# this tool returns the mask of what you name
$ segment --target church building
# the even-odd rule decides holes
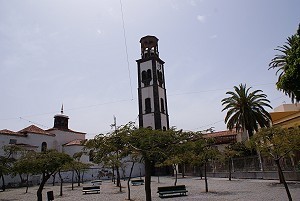
[[[158,46],[158,39],[154,36],[149,36],[149,35],[140,39],[141,49],[141,59],[137,60],[138,76],[138,92],[139,114],[139,126],[142,127],[163,130],[169,129],[169,117],[168,113],[167,100],[164,70],[164,61],[160,59],[159,55]]]

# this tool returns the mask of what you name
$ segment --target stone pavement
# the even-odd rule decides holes
[[[234,200],[249,201],[266,201],[275,200],[281,201],[288,200],[284,187],[275,180],[270,180],[234,179],[230,181],[226,178],[208,178],[208,184],[209,192],[205,194],[205,186],[204,179],[202,180],[198,177],[194,177],[178,178],[178,185],[182,184],[186,185],[188,192],[188,196],[167,198],[163,199],[159,198],[156,192],[158,186],[163,186],[174,185],[174,178],[170,177],[160,177],[160,184],[157,177],[152,177],[151,187],[152,189],[152,201],[165,200],[176,201],[187,200],[191,200],[195,201],[199,200],[218,201]],[[52,185],[47,185],[43,191],[43,200],[47,200],[47,191],[53,191],[54,195],[55,201],[94,201],[98,200],[105,201],[112,201],[127,200],[127,182],[122,181],[122,192],[120,193],[118,188],[110,181],[102,181],[101,190],[100,194],[82,194],[82,186],[80,187],[74,186],[74,190],[71,190],[71,184],[65,184],[63,188],[63,196],[59,196],[59,184],[53,187]],[[29,187],[29,192],[25,195],[25,188],[8,189],[4,192],[0,192],[0,201],[14,201],[18,200],[35,201],[37,187]],[[145,200],[144,184],[140,186],[131,186],[131,199],[135,201],[141,201]],[[289,187],[293,200],[300,200],[300,182],[289,182]],[[89,185],[89,183],[85,183],[82,185]]]

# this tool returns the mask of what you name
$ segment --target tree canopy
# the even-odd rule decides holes
[[[270,114],[266,111],[264,107],[273,108],[269,105],[270,101],[267,98],[266,94],[262,93],[262,90],[255,90],[250,92],[251,87],[247,88],[245,83],[238,86],[240,87],[234,86],[234,91],[229,91],[225,93],[230,97],[225,98],[220,102],[225,106],[222,111],[228,110],[225,119],[225,123],[227,123],[227,128],[231,130],[235,127],[237,131],[248,131],[249,136],[252,136],[253,131],[258,131],[258,127],[269,127],[271,119]]]
[[[269,69],[273,69],[278,68],[276,75],[280,72],[276,85],[278,90],[282,91],[291,98],[292,102],[300,102],[300,23],[297,33],[287,38],[286,43],[282,46],[278,46],[275,50],[281,53],[276,55],[269,64]]]

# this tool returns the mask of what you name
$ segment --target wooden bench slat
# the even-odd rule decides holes
[[[83,188],[82,192],[86,193],[91,192],[98,192],[96,193],[100,192],[100,186],[87,186],[83,187]]]
[[[188,191],[186,190],[186,186],[184,185],[179,185],[177,186],[170,186],[158,187],[158,189],[157,193],[159,193],[159,197],[163,197],[165,195],[170,195],[175,194],[173,195],[178,194],[180,196],[185,196]]]

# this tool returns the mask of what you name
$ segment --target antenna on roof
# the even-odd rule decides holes
[[[63,114],[63,103],[61,109],[61,114]]]

